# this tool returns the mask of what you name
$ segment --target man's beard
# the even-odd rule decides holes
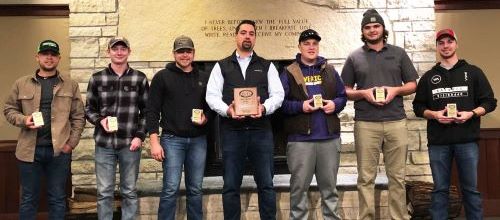
[[[453,53],[450,53],[452,54],[446,56],[440,53],[441,58],[444,59],[448,59],[454,56],[456,52],[457,51],[453,51]]]
[[[51,68],[47,68],[43,66],[39,66],[41,67],[39,68],[45,72],[50,72],[55,70],[56,68],[56,66],[55,66]]]
[[[383,42],[383,36],[382,34],[379,38],[372,40],[366,39],[366,42],[370,44],[377,44],[381,42],[382,40]]]
[[[242,49],[246,51],[252,51],[253,47],[253,45],[251,43],[247,42],[243,42],[242,45]]]

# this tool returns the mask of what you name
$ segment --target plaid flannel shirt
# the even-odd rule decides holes
[[[101,71],[93,74],[89,82],[87,90],[85,112],[86,117],[89,122],[95,125],[94,136],[96,146],[118,149],[124,147],[129,147],[133,138],[137,137],[144,141],[146,136],[145,125],[145,109],[147,101],[149,89],[149,85],[146,75],[139,71],[130,68],[120,77],[109,67]],[[117,117],[118,123],[118,131],[111,133],[106,133],[100,123],[100,121],[107,116],[113,116]]]

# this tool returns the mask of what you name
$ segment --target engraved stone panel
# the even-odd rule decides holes
[[[269,59],[292,59],[297,52],[298,36],[301,31],[310,28],[317,30],[322,37],[320,54],[328,58],[345,58],[354,49],[362,45],[360,38],[361,31],[360,24],[364,10],[347,11],[343,10],[336,10],[345,2],[336,0],[324,1],[279,0],[275,1],[258,0],[254,1],[202,1],[188,0],[180,2],[144,0],[146,1],[121,1],[119,7],[120,21],[118,25],[118,33],[126,37],[130,40],[133,52],[129,61],[172,61],[172,44],[175,37],[183,34],[191,37],[195,44],[197,60],[219,60],[229,55],[235,48],[235,28],[241,19],[248,19],[255,20],[257,24],[257,39],[255,49],[257,53]],[[378,10],[386,21],[386,28],[392,32],[392,26],[384,10]],[[162,8],[162,10],[149,10],[152,8]],[[391,37],[388,42],[392,43]]]

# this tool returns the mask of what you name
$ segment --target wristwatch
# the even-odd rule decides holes
[[[474,118],[478,118],[480,116],[473,110],[472,109],[473,116],[472,117]]]

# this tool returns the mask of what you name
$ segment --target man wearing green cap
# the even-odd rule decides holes
[[[346,87],[347,98],[354,101],[355,115],[354,133],[358,175],[357,183],[359,199],[359,219],[375,219],[374,181],[376,177],[380,154],[383,152],[389,191],[389,214],[391,219],[410,219],[406,208],[405,175],[408,139],[405,111],[403,107],[403,96],[410,95],[415,91],[418,75],[409,57],[404,49],[387,43],[388,32],[385,28],[385,24],[380,14],[375,9],[369,9],[363,15],[361,26],[362,33],[361,38],[365,45],[351,53],[345,63],[342,73],[342,78]]]
[[[19,161],[18,165],[20,173],[21,190],[22,194],[19,212],[19,219],[35,219],[38,206],[41,176],[45,176],[49,208],[49,219],[55,219],[60,220],[64,219],[66,208],[66,181],[70,171],[71,153],[78,143],[85,124],[83,104],[77,82],[73,81],[68,75],[62,74],[56,69],[60,60],[59,45],[51,40],[45,40],[40,43],[36,57],[39,67],[34,74],[22,77],[14,83],[12,90],[5,103],[4,114],[8,122],[15,126],[20,127],[20,132],[16,149],[16,157]]]

